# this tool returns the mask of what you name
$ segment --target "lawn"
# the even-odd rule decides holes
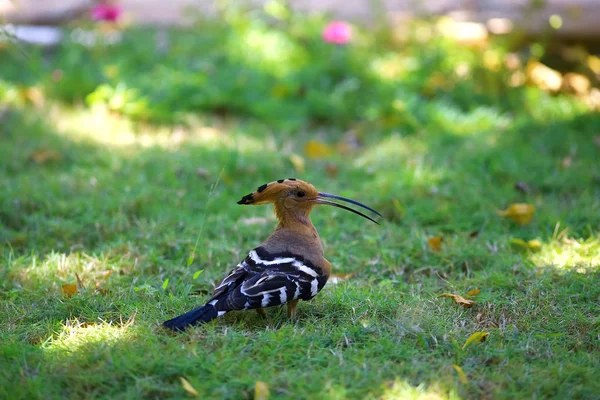
[[[16,45],[0,49],[0,398],[127,398],[265,398],[260,381],[267,385],[271,398],[468,399],[562,398],[594,399],[600,391],[600,116],[584,93],[550,92],[528,75],[527,63],[554,63],[559,71],[585,74],[597,67],[587,53],[576,62],[550,57],[561,53],[546,40],[517,48],[514,42],[501,37],[472,48],[435,33],[433,21],[411,27],[420,34],[399,39],[386,30],[375,32],[355,27],[351,44],[335,46],[320,39],[326,17],[291,14],[283,7],[262,15],[228,12],[215,22],[201,21],[192,29],[132,28],[120,31],[121,42],[87,47],[69,40],[49,52]],[[217,282],[277,225],[270,207],[239,206],[236,201],[263,183],[289,177],[307,180],[320,190],[356,199],[380,211],[385,217],[380,226],[333,207],[317,207],[312,216],[336,275],[313,301],[300,303],[297,323],[288,322],[284,308],[269,309],[267,321],[253,312],[236,312],[178,335],[163,329],[159,323],[205,302]],[[514,203],[536,207],[530,221],[498,215]],[[459,294],[476,302],[467,309],[440,294]],[[475,332],[486,332],[485,341],[465,342]]]

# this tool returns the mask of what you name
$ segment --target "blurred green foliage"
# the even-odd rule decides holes
[[[96,29],[96,45],[83,46],[80,38],[93,32],[75,29],[59,47],[45,52],[26,47],[20,51],[5,51],[0,66],[0,100],[10,98],[8,87],[39,85],[47,97],[64,102],[106,107],[117,113],[140,120],[171,123],[183,121],[188,113],[207,112],[252,116],[280,129],[297,129],[310,124],[333,124],[343,128],[365,121],[374,127],[415,131],[431,117],[426,106],[428,100],[450,101],[463,112],[491,104],[504,111],[526,106],[537,108],[539,91],[509,85],[512,72],[503,61],[508,49],[500,42],[489,42],[485,48],[464,46],[436,33],[430,23],[414,22],[406,31],[411,32],[399,40],[393,30],[386,26],[373,35],[355,26],[352,43],[344,46],[330,44],[321,40],[321,32],[327,21],[324,16],[292,13],[280,3],[270,3],[263,13],[227,9],[217,19],[200,19],[192,28],[157,31],[149,28],[132,28],[119,33]],[[120,41],[112,46],[103,44],[111,36],[122,35]]]

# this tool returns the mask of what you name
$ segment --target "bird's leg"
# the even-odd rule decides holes
[[[296,319],[296,312],[299,300],[292,300],[287,303],[287,312],[288,318],[291,318],[295,323]]]
[[[257,308],[256,310],[257,312],[262,318],[267,319],[267,316],[265,311],[264,308]]]

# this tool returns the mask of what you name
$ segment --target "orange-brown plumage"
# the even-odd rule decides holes
[[[262,185],[255,191],[243,197],[237,204],[256,205],[272,203],[279,223],[274,232],[260,245],[251,251],[248,256],[221,281],[211,298],[205,305],[164,323],[165,326],[175,330],[183,330],[189,325],[207,322],[232,310],[256,309],[263,315],[263,308],[287,303],[289,316],[294,319],[298,300],[310,300],[323,288],[331,272],[331,264],[324,257],[322,244],[317,231],[309,217],[314,205],[325,204],[345,209],[377,223],[374,219],[356,210],[330,200],[337,199],[360,206],[380,216],[377,211],[353,200],[326,193],[318,192],[312,184],[292,178],[287,178]]]

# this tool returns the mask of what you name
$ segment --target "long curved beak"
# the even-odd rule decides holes
[[[347,202],[358,206],[368,210],[372,212],[381,217],[383,217],[381,214],[372,208],[365,205],[357,201],[340,196],[332,194],[327,193],[319,192],[317,197],[314,203],[321,204],[330,205],[336,207],[349,211],[367,219],[377,224],[379,224],[376,220],[366,215],[361,212],[346,206],[326,199],[335,199]]]

